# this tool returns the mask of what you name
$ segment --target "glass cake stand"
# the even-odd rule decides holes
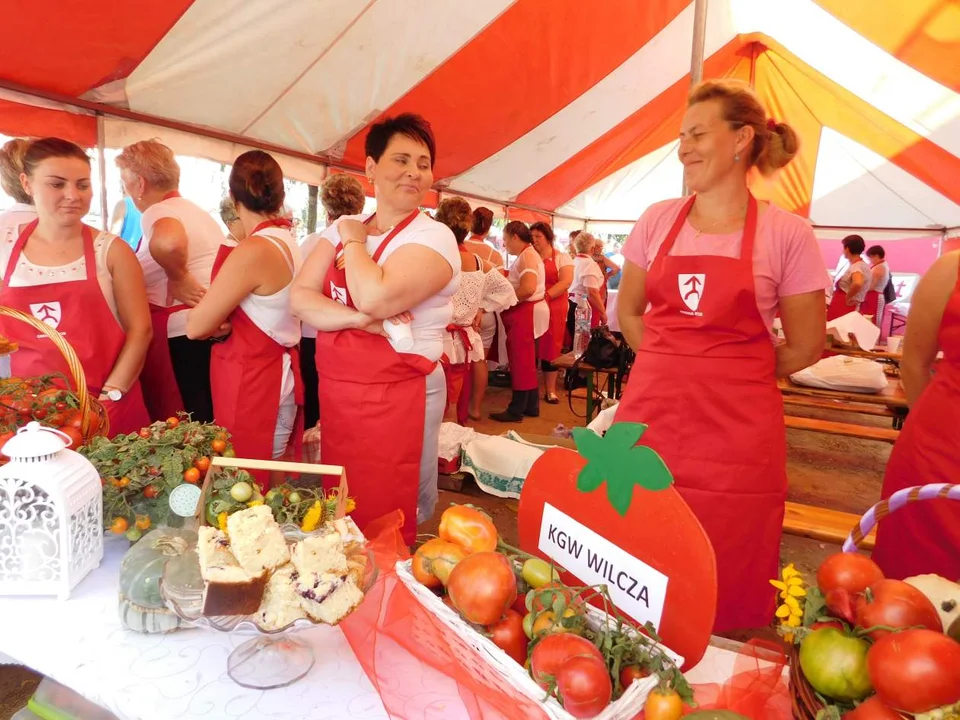
[[[305,676],[316,662],[313,647],[308,643],[295,637],[296,632],[322,624],[307,618],[299,619],[280,629],[265,629],[258,624],[256,615],[216,616],[204,616],[202,612],[204,583],[200,573],[199,559],[194,545],[181,555],[166,562],[160,582],[160,593],[168,607],[179,617],[195,627],[240,635],[251,634],[255,636],[233,649],[228,659],[228,675],[240,686],[255,689],[270,689],[288,686]],[[366,547],[364,537],[348,517],[350,532],[347,542],[355,541],[360,545],[354,552],[348,553],[348,558],[361,555],[365,558],[365,570],[361,590],[366,594],[375,582],[378,573],[372,552]],[[283,525],[281,529],[289,545],[317,533],[305,533],[293,525]]]

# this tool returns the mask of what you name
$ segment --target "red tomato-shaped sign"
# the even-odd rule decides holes
[[[583,428],[573,430],[578,452],[563,448],[549,449],[535,462],[526,476],[519,504],[519,533],[521,549],[555,562],[568,571],[560,577],[567,585],[606,585],[620,612],[635,620],[652,622],[666,645],[685,658],[684,669],[692,668],[705,653],[714,623],[717,598],[717,574],[713,547],[697,518],[672,485],[672,477],[659,456],[653,450],[637,443],[647,426],[636,423],[615,423],[602,438]]]

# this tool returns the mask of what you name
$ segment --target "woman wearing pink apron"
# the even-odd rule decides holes
[[[2,250],[6,257],[0,304],[17,309],[53,326],[73,347],[83,367],[89,389],[98,395],[109,416],[111,436],[136,431],[148,423],[138,378],[151,333],[143,278],[132,249],[114,236],[93,231],[81,221],[89,209],[92,196],[89,159],[80,147],[55,137],[33,142],[24,155],[25,189],[32,195],[38,217]],[[64,358],[52,342],[21,322],[4,318],[1,324],[3,334],[21,345],[11,358],[12,374],[23,377],[59,371],[69,375]]]
[[[954,251],[938,259],[919,283],[912,297],[903,348],[901,375],[911,410],[892,452],[885,474],[881,497],[888,498],[895,492],[911,486],[939,483],[960,484],[960,460],[956,454],[960,443],[960,252]],[[918,574],[934,573],[950,579],[960,578],[960,503],[954,500],[934,499],[914,503],[895,511],[879,523],[873,558],[888,577],[901,579]],[[944,358],[934,365],[938,350],[943,352]]]
[[[300,321],[289,311],[289,296],[293,280],[300,265],[300,250],[289,230],[292,222],[279,216],[284,200],[283,172],[277,162],[264,151],[250,151],[236,158],[230,176],[230,191],[245,234],[238,246],[222,246],[214,265],[212,286],[197,306],[188,313],[187,337],[201,339],[213,336],[229,321],[230,332],[223,342],[214,345],[211,355],[211,384],[215,421],[230,431],[237,456],[265,460],[283,458],[291,446],[294,457],[302,439],[302,414],[303,400],[299,361]],[[264,493],[269,489],[269,476],[263,472],[254,474]]]
[[[736,81],[708,81],[694,89],[683,121],[679,153],[693,197],[659,203],[644,213],[624,247],[625,265],[618,306],[621,330],[637,354],[615,421],[641,422],[650,425],[641,442],[659,452],[675,478],[676,488],[695,512],[714,545],[719,583],[715,632],[769,624],[776,598],[767,581],[777,576],[781,530],[787,489],[783,406],[775,380],[816,361],[823,349],[825,269],[812,230],[804,220],[769,205],[761,207],[746,188],[746,172],[752,166],[765,173],[787,164],[796,151],[796,137],[788,126],[770,123],[750,87]],[[789,340],[775,348],[770,330],[778,308]]]
[[[352,514],[361,529],[371,521],[399,508],[404,514],[403,537],[408,544],[415,541],[417,524],[430,518],[437,502],[438,436],[446,399],[445,377],[438,363],[443,350],[443,336],[453,316],[451,299],[458,286],[460,263],[456,241],[450,230],[417,210],[432,183],[435,143],[428,124],[417,115],[402,115],[374,124],[366,137],[367,172],[375,187],[378,212],[366,218],[343,216],[326,230],[295,281],[290,305],[303,321],[317,328],[317,360],[321,432],[320,460],[324,463],[344,466],[357,507]]]
[[[549,328],[549,309],[545,301],[545,274],[543,261],[532,245],[533,240],[529,228],[521,221],[511,221],[503,229],[504,242],[509,254],[518,256],[508,272],[508,278],[514,287],[518,301],[516,305],[502,312],[501,317],[506,333],[506,345],[510,370],[512,395],[510,403],[504,411],[490,414],[490,418],[502,422],[520,422],[525,417],[539,417],[539,401],[537,367],[537,341]]]
[[[573,280],[573,264],[569,255],[556,251],[554,247],[554,236],[552,228],[544,222],[536,222],[531,227],[534,247],[543,259],[545,274],[545,298],[549,307],[550,318],[548,330],[538,339],[537,350],[545,387],[544,400],[549,404],[557,404],[559,401],[556,390],[558,370],[553,363],[562,353],[568,306],[567,292]]]

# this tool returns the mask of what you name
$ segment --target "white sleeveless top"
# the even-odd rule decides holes
[[[545,300],[545,267],[542,259],[533,246],[530,245],[524,249],[511,266],[508,275],[508,279],[515,290],[519,288],[522,276],[529,273],[534,273],[536,277],[536,287],[534,293],[525,302],[534,303],[534,337],[539,338],[545,333],[549,326],[550,317],[549,308]]]

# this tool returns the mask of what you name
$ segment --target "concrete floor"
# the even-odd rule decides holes
[[[789,500],[860,514],[878,500],[883,471],[888,460],[891,446],[883,443],[836,437],[788,429],[788,456]],[[473,424],[476,430],[489,434],[500,434],[510,429],[547,436],[559,424],[571,427],[584,424],[582,418],[576,418],[569,410],[565,396],[557,406],[541,403],[541,417],[534,419],[528,418],[517,424],[505,425],[485,418],[487,413],[504,409],[511,393],[503,388],[490,388],[484,406],[484,420]],[[440,512],[451,503],[469,502],[484,508],[493,518],[504,539],[513,545],[517,543],[516,501],[500,499],[483,493],[469,478],[459,492],[441,491],[437,515],[419,528],[422,533],[436,533]],[[24,705],[39,681],[38,675],[21,668],[0,665],[0,720],[6,720]],[[792,562],[811,578],[823,558],[837,551],[838,547],[803,538],[784,536],[781,545],[781,563]],[[889,421],[880,418],[857,417],[856,422],[889,426]],[[579,414],[584,414],[584,400],[574,400],[574,408]],[[830,418],[831,414],[813,410],[808,413],[812,417]]]

